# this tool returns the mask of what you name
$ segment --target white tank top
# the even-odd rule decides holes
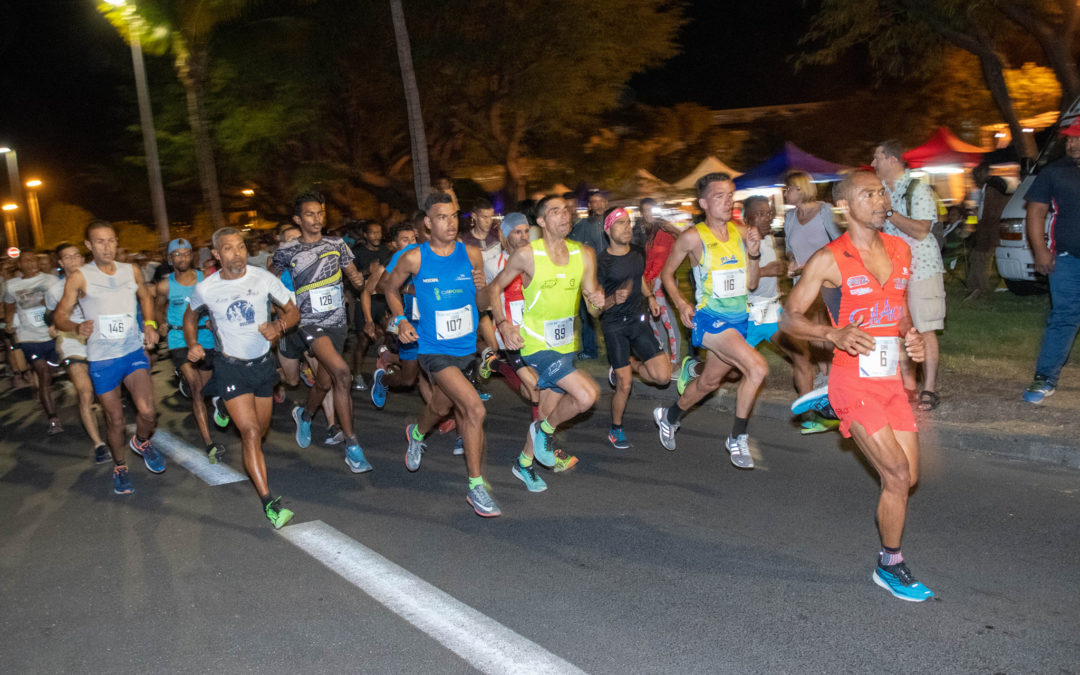
[[[121,357],[141,348],[143,343],[143,332],[137,317],[137,286],[131,264],[116,262],[114,275],[104,274],[93,261],[80,268],[86,280],[86,292],[79,302],[86,320],[94,320],[94,329],[87,341],[87,357],[89,361],[100,361]]]

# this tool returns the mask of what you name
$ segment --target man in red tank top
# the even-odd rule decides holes
[[[911,251],[901,239],[881,233],[890,204],[883,184],[872,172],[856,171],[837,185],[834,195],[848,222],[848,231],[812,256],[788,299],[782,317],[780,329],[799,339],[829,341],[836,346],[829,386],[829,400],[840,419],[843,436],[852,438],[882,479],[877,515],[882,548],[872,580],[898,598],[919,603],[933,597],[932,591],[912,577],[900,550],[908,497],[918,478],[919,456],[917,429],[899,374],[900,348],[916,363],[924,360],[924,338],[914,329],[907,308],[906,294],[910,270]],[[820,326],[807,319],[805,314],[820,291],[828,305],[833,326]]]

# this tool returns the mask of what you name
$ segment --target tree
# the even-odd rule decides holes
[[[427,142],[413,62],[409,36],[401,0],[390,0],[391,11],[398,58],[407,107],[411,143],[414,180],[418,207],[423,208],[424,195],[432,184],[430,177]]]

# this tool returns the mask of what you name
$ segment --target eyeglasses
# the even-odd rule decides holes
[[[784,191],[791,190],[799,190],[800,188],[796,186],[792,185],[788,185],[783,188]]]

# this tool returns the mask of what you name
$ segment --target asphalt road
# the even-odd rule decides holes
[[[496,672],[508,661],[521,672],[576,667],[591,673],[1080,673],[1080,472],[924,446],[921,485],[911,501],[904,551],[915,575],[934,590],[938,599],[918,605],[893,599],[870,581],[878,543],[873,517],[878,484],[850,446],[833,433],[807,437],[772,419],[751,420],[758,469],[741,472],[730,465],[721,444],[731,417],[707,408],[686,417],[674,454],[660,448],[646,400],[632,399],[626,425],[634,449],[617,452],[606,443],[606,406],[561,433],[565,446],[582,460],[572,473],[542,473],[550,489],[529,494],[508,470],[521,445],[529,414],[500,382],[489,383],[487,476],[504,516],[481,520],[466,503],[464,462],[451,454],[453,436],[432,436],[419,473],[404,470],[404,426],[419,410],[416,394],[393,394],[381,413],[358,393],[356,418],[374,473],[349,474],[340,447],[296,448],[286,406],[278,406],[266,450],[272,490],[285,496],[298,517],[280,533],[271,528],[248,481],[212,487],[174,461],[157,477],[131,458],[135,495],[113,496],[109,466],[95,466],[73,407],[64,409],[65,435],[45,437],[45,419],[26,392],[0,394],[0,664],[1,673],[142,672],[286,673],[309,672],[421,673]],[[368,561],[351,563],[368,584],[366,593],[283,535],[310,527],[332,529],[357,548],[382,556],[390,573]],[[183,404],[159,375],[161,428],[194,441],[198,437]],[[231,447],[226,463],[243,470],[232,428],[214,434]],[[399,601],[374,600],[379,591],[404,591]],[[459,615],[445,608],[456,603],[476,611]]]

